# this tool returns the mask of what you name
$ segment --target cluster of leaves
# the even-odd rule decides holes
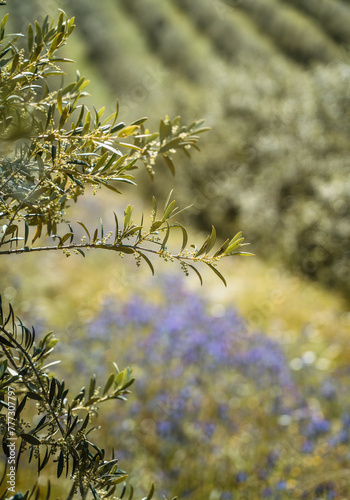
[[[56,23],[46,17],[42,24],[29,25],[26,39],[20,35],[4,35],[8,14],[0,22],[0,142],[2,149],[0,160],[0,255],[61,249],[68,255],[71,250],[84,255],[84,249],[103,249],[134,255],[139,265],[142,258],[154,272],[153,265],[146,254],[153,253],[167,260],[178,260],[186,273],[190,267],[203,279],[192,263],[204,262],[227,284],[215,266],[222,257],[240,253],[243,240],[241,232],[226,241],[210,256],[216,241],[216,232],[214,228],[201,247],[187,250],[188,233],[184,226],[173,220],[180,212],[169,194],[162,214],[158,215],[157,203],[154,198],[150,227],[144,227],[142,215],[140,224],[135,224],[132,218],[133,207],[128,203],[121,226],[115,213],[115,231],[105,235],[102,220],[99,228],[90,233],[86,222],[78,222],[86,234],[78,243],[71,223],[65,219],[70,201],[77,201],[89,184],[95,189],[105,187],[119,194],[121,183],[136,184],[132,172],[140,161],[153,179],[155,161],[160,156],[174,175],[173,155],[180,149],[189,157],[191,148],[198,149],[199,133],[206,131],[202,120],[183,127],[178,116],[172,122],[168,117],[160,121],[159,132],[151,133],[145,126],[146,117],[127,124],[118,120],[118,103],[112,116],[104,118],[104,109],[89,109],[81,102],[88,82],[78,74],[76,81],[65,86],[57,85],[57,79],[65,75],[59,64],[72,61],[57,55],[74,29],[74,19],[61,12]],[[35,330],[27,328],[15,315],[11,305],[8,314],[4,315],[0,301],[0,400],[1,410],[7,407],[6,391],[10,389],[17,397],[14,426],[10,431],[3,417],[2,433],[4,455],[9,455],[9,432],[22,439],[15,467],[24,454],[29,462],[36,463],[38,475],[55,461],[57,478],[71,477],[72,484],[68,498],[78,494],[85,499],[90,492],[95,499],[110,497],[127,476],[119,467],[113,452],[111,460],[107,460],[105,451],[91,441],[90,435],[97,427],[90,427],[91,418],[98,413],[99,405],[107,401],[125,398],[133,381],[130,369],[119,371],[117,365],[102,389],[97,386],[95,377],[91,377],[89,389],[82,388],[75,398],[69,398],[69,389],[49,372],[52,364],[46,362],[57,341],[50,332],[37,344],[35,340]],[[183,240],[180,252],[172,255],[167,248],[170,232],[176,228],[182,230]],[[36,483],[23,497],[28,498],[41,495]],[[52,237],[55,243],[36,246],[45,236]],[[61,228],[67,222],[70,232],[59,235]],[[32,412],[38,412],[39,420],[32,424]],[[126,493],[125,485],[118,498],[123,498]],[[153,486],[145,499],[149,500],[153,494]],[[49,483],[46,494],[49,499],[51,487]],[[134,496],[131,488],[129,500]]]
[[[118,467],[118,460],[112,451],[112,458],[107,461],[105,450],[98,447],[91,439],[90,434],[99,427],[91,425],[91,421],[98,414],[99,406],[108,401],[118,399],[124,401],[134,380],[128,367],[121,371],[114,362],[115,371],[111,373],[102,389],[96,385],[96,376],[91,378],[88,388],[83,387],[75,397],[71,397],[64,381],[60,381],[53,376],[49,368],[59,361],[48,362],[48,358],[52,353],[57,342],[52,333],[48,333],[36,344],[34,328],[29,329],[16,317],[10,304],[8,315],[4,314],[0,299],[0,374],[0,412],[8,407],[6,394],[9,389],[16,394],[15,416],[10,432],[4,412],[2,416],[2,445],[5,455],[9,456],[8,438],[14,436],[21,438],[16,464],[17,470],[23,454],[29,462],[36,462],[38,475],[51,462],[57,462],[56,477],[69,476],[73,484],[66,499],[72,499],[77,492],[85,499],[89,490],[95,499],[109,497],[116,492],[117,485],[125,481],[127,474]],[[35,405],[39,419],[35,426],[28,417],[28,407]],[[38,494],[39,487],[36,483],[32,490],[25,493],[25,498],[30,498],[34,493]],[[126,490],[125,484],[118,498],[123,498]],[[153,486],[146,498],[149,500],[153,494]],[[50,494],[50,482],[47,489],[47,499]],[[1,498],[6,498],[7,489]],[[133,497],[132,487],[129,498]]]
[[[143,218],[138,226],[131,221],[132,208],[129,204],[125,210],[123,229],[119,230],[117,215],[114,244],[108,244],[101,224],[101,231],[95,230],[92,238],[85,224],[81,223],[89,240],[78,243],[74,241],[74,231],[69,223],[69,233],[58,235],[58,225],[64,221],[69,200],[77,200],[89,183],[95,188],[103,186],[120,194],[119,183],[135,184],[131,171],[135,169],[138,160],[142,161],[153,178],[156,158],[162,156],[173,175],[175,171],[172,156],[180,149],[190,156],[190,148],[197,148],[198,134],[207,130],[202,121],[197,121],[187,126],[181,126],[179,116],[172,121],[168,117],[160,121],[159,132],[151,133],[144,125],[146,118],[142,118],[128,125],[118,121],[118,104],[115,112],[107,118],[103,118],[104,109],[91,111],[80,102],[88,81],[78,75],[77,81],[53,92],[49,92],[48,77],[64,74],[58,63],[70,61],[56,56],[56,51],[64,44],[74,28],[74,21],[61,12],[56,26],[46,18],[41,27],[37,21],[35,27],[29,26],[26,49],[17,49],[15,43],[19,37],[7,39],[4,33],[7,15],[1,23],[2,43],[0,58],[3,58],[0,103],[1,115],[0,138],[7,152],[0,160],[0,221],[1,225],[0,254],[8,254],[61,248],[65,251],[74,250],[83,254],[83,248],[100,248],[133,254],[138,258],[142,258],[154,269],[145,252],[152,252],[168,259],[177,259],[185,269],[192,266],[186,261],[205,262],[211,269],[221,257],[237,253],[244,240],[240,234],[229,240],[210,258],[208,253],[215,243],[216,237],[214,229],[200,250],[185,252],[188,236],[185,228],[178,223],[168,224],[169,219],[180,213],[175,207],[175,202],[168,199],[161,219],[156,219],[156,204],[155,199],[151,228],[144,229]],[[183,232],[183,244],[180,252],[173,256],[165,249],[170,230],[179,226]],[[58,240],[58,245],[33,247],[34,242],[42,236],[44,227],[48,235]],[[145,241],[158,244],[157,250],[140,247]],[[161,231],[166,235],[160,243],[158,235]],[[29,238],[31,225],[36,230]],[[127,241],[134,236],[136,240],[131,243]]]

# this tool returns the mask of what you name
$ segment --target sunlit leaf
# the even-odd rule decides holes
[[[133,207],[130,206],[132,205],[128,205],[125,210],[124,215],[124,232],[126,229],[130,224],[132,214],[133,210]]]
[[[61,89],[57,92],[56,105],[57,103],[57,108],[61,116],[63,112],[62,94],[62,90]]]
[[[196,274],[198,277],[200,281],[201,285],[203,285],[203,280],[201,275],[197,269],[192,265],[191,264],[187,264],[186,267],[188,267],[192,269]]]
[[[142,252],[138,252],[138,256],[139,255],[145,260],[149,267],[152,273],[153,276],[155,273],[154,268],[151,262],[147,256],[143,253]]]
[[[217,275],[227,288],[227,284],[225,279],[221,273],[211,264],[207,262],[205,262],[210,269]]]

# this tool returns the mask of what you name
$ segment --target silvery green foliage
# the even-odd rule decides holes
[[[241,233],[226,241],[212,256],[208,255],[217,240],[214,228],[199,250],[194,244],[191,250],[186,249],[188,238],[186,229],[174,219],[180,212],[169,195],[162,212],[158,214],[156,202],[154,198],[151,225],[145,226],[142,215],[139,222],[135,223],[132,216],[132,206],[127,204],[122,222],[115,216],[115,231],[104,235],[103,224],[91,231],[84,222],[79,222],[87,236],[82,240],[76,241],[73,226],[66,220],[70,201],[77,201],[89,183],[95,188],[104,187],[120,194],[123,183],[136,184],[132,172],[139,162],[143,163],[153,178],[156,157],[162,157],[171,171],[175,172],[173,157],[179,149],[187,153],[192,148],[197,148],[198,134],[206,130],[200,121],[181,127],[180,118],[160,120],[159,132],[152,133],[145,127],[146,117],[127,125],[118,121],[118,104],[115,112],[108,119],[103,117],[104,109],[90,111],[81,102],[87,82],[79,74],[76,81],[52,93],[49,89],[50,78],[64,73],[58,64],[69,60],[56,56],[56,51],[64,44],[74,28],[74,19],[69,19],[61,12],[56,26],[46,18],[42,26],[35,22],[35,28],[29,25],[27,39],[27,50],[15,48],[19,37],[5,37],[4,32],[7,16],[1,22],[2,50],[2,78],[0,84],[0,99],[1,109],[0,138],[5,151],[0,160],[0,222],[2,226],[0,238],[0,254],[7,254],[62,249],[68,256],[70,251],[83,254],[85,249],[104,249],[130,254],[147,262],[153,273],[153,266],[146,255],[152,253],[167,259],[179,261],[186,273],[189,267],[197,271],[191,263],[204,262],[222,278],[215,266],[221,257],[239,253],[243,242]],[[180,251],[173,255],[168,252],[167,244],[170,233],[176,228],[182,231],[183,243]],[[56,241],[52,245],[34,246],[45,232]],[[68,223],[68,231],[61,229],[63,221]]]
[[[203,280],[194,264],[207,264],[225,284],[225,279],[215,266],[222,257],[239,254],[244,240],[240,231],[214,251],[216,232],[214,227],[201,246],[192,245],[187,249],[188,235],[186,229],[174,219],[180,212],[169,194],[162,211],[154,198],[150,225],[134,222],[132,204],[127,204],[122,222],[115,214],[115,230],[105,235],[102,220],[98,228],[89,229],[87,220],[76,223],[85,231],[85,236],[78,242],[68,216],[69,203],[78,201],[89,184],[96,188],[106,188],[120,195],[123,184],[136,184],[133,172],[141,162],[153,178],[156,158],[161,157],[174,174],[173,157],[179,149],[188,154],[190,149],[197,148],[198,134],[205,131],[201,121],[183,127],[179,118],[161,120],[158,132],[152,133],[145,127],[146,117],[127,124],[118,120],[118,107],[110,117],[104,118],[104,110],[90,110],[81,102],[88,82],[78,74],[76,81],[55,90],[50,89],[64,73],[60,64],[72,62],[57,53],[74,29],[74,21],[61,12],[56,23],[46,18],[42,24],[29,25],[27,35],[5,35],[8,14],[0,22],[0,139],[2,152],[0,159],[0,255],[55,250],[84,254],[85,250],[98,249],[133,255],[139,263],[144,260],[154,273],[154,267],[147,254],[154,254],[168,260],[177,260],[187,275],[189,267]],[[57,478],[70,477],[72,483],[68,499],[77,494],[86,499],[89,492],[95,499],[109,497],[127,476],[118,466],[117,457],[107,459],[106,452],[90,440],[90,434],[94,429],[90,424],[92,416],[97,414],[99,405],[112,399],[124,399],[133,380],[130,369],[119,370],[117,366],[101,390],[92,376],[88,388],[84,388],[74,397],[70,396],[68,388],[51,374],[47,361],[57,341],[50,332],[36,343],[34,329],[29,329],[17,318],[11,306],[7,314],[0,307],[0,401],[2,410],[6,408],[5,393],[7,387],[14,388],[17,399],[15,434],[21,441],[18,459],[36,463],[38,474],[55,461]],[[182,232],[182,246],[177,254],[170,253],[167,247],[169,236],[175,228]],[[26,409],[34,404],[41,418],[34,426],[27,418]],[[39,497],[38,483],[24,493],[24,498]],[[3,424],[3,450],[8,455],[7,427]],[[117,498],[133,497],[132,489],[127,494],[125,485]],[[53,242],[38,246],[47,235]],[[46,498],[50,497],[50,484],[47,485]],[[153,496],[153,485],[145,499]],[[8,491],[0,498],[8,498]]]
[[[72,482],[71,490],[67,498],[73,498],[77,492],[84,499],[90,490],[95,498],[105,498],[106,493],[113,494],[118,484],[124,482],[127,477],[126,473],[118,467],[118,459],[113,456],[108,461],[105,451],[93,443],[90,434],[98,427],[90,425],[101,404],[112,399],[124,400],[134,379],[129,368],[120,371],[116,364],[114,373],[109,377],[102,389],[97,386],[95,377],[91,378],[88,388],[83,387],[75,397],[71,396],[63,381],[56,379],[51,372],[52,363],[47,360],[58,341],[50,331],[37,343],[34,328],[29,329],[16,317],[11,306],[6,316],[0,302],[0,364],[0,399],[1,411],[9,406],[4,395],[10,386],[17,397],[14,431],[20,442],[16,463],[17,468],[25,460],[37,462],[38,475],[51,462],[57,462],[57,478],[70,475]],[[35,403],[40,420],[34,427],[22,413],[31,403]],[[9,456],[8,440],[9,436],[8,426],[2,422],[2,445],[5,455]],[[31,493],[40,491],[37,483]],[[27,490],[23,498],[32,497]],[[47,495],[51,494],[49,481]],[[5,480],[5,474],[1,482]],[[152,496],[151,491],[148,498]]]

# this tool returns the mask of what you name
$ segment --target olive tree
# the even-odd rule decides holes
[[[176,219],[181,211],[169,193],[163,209],[159,210],[154,197],[150,222],[146,223],[142,215],[135,221],[132,204],[127,199],[123,218],[114,215],[115,226],[112,232],[105,234],[102,219],[97,227],[90,227],[91,221],[85,220],[74,223],[69,218],[69,205],[80,200],[88,186],[110,190],[121,196],[124,183],[135,185],[135,197],[139,197],[134,172],[143,164],[153,179],[157,162],[161,159],[174,174],[174,157],[180,150],[189,156],[193,148],[198,149],[199,134],[207,130],[199,120],[187,126],[180,123],[180,118],[160,120],[159,130],[153,133],[147,129],[145,117],[129,124],[119,121],[118,106],[112,116],[104,117],[104,109],[89,109],[82,101],[88,81],[77,73],[77,79],[65,86],[58,83],[64,73],[62,65],[71,61],[61,56],[59,51],[74,29],[74,21],[61,12],[56,22],[46,18],[43,23],[29,24],[27,35],[5,35],[6,14],[0,25],[0,256],[53,251],[68,255],[75,253],[85,257],[86,251],[111,251],[135,258],[138,265],[145,263],[153,274],[155,257],[177,262],[185,273],[193,270],[202,281],[200,266],[207,266],[225,283],[217,265],[222,258],[242,254],[243,237],[240,232],[213,250],[216,240],[214,226],[202,245],[188,245],[188,230]],[[118,365],[101,388],[93,375],[88,386],[73,396],[64,382],[54,377],[50,357],[57,340],[51,332],[38,339],[34,328],[26,326],[16,315],[11,305],[0,304],[0,409],[2,441],[6,465],[1,483],[4,492],[1,498],[39,498],[41,488],[35,478],[26,491],[16,493],[16,471],[30,462],[36,463],[39,476],[47,465],[54,463],[57,478],[70,478],[71,486],[66,498],[81,497],[105,498],[115,495],[133,497],[132,486],[126,494],[126,473],[118,467],[118,458],[107,453],[92,441],[93,421],[101,404],[114,399],[125,399],[133,380],[130,368],[119,370]],[[176,253],[168,251],[168,241],[173,231],[179,231],[182,236],[181,248]],[[47,499],[50,495],[50,481],[45,488]],[[153,485],[146,498],[153,496]],[[35,412],[35,424],[31,419]]]

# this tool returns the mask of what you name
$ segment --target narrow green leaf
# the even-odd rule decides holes
[[[60,32],[62,28],[64,20],[66,17],[64,11],[60,9],[61,10],[60,14],[58,18],[57,27],[57,32]]]
[[[208,266],[220,279],[224,284],[227,288],[227,284],[225,279],[221,273],[211,264],[207,262],[205,262]]]
[[[80,417],[76,416],[71,426],[68,430],[66,436],[67,438],[70,435],[76,426],[78,422],[79,418]]]
[[[11,342],[2,336],[0,336],[0,345],[2,344],[8,347],[12,348],[14,347],[12,343],[11,345]]]
[[[239,239],[242,238],[242,231],[240,231],[230,240],[229,245],[231,245]]]
[[[130,492],[128,500],[132,500],[134,491],[133,487],[130,483]]]
[[[122,157],[120,158],[116,161],[117,156],[114,152],[110,157],[109,159],[103,167],[103,168],[100,169],[100,175],[104,174],[113,166],[114,167],[112,173],[116,171],[116,165],[121,158],[124,158]],[[124,157],[126,156],[128,155],[124,155]]]
[[[171,197],[173,192],[173,189],[172,189],[169,194],[166,200],[164,207],[164,212],[165,212],[170,202]]]
[[[126,229],[130,224],[133,209],[134,208],[130,206],[132,205],[128,205],[125,210],[124,215],[124,232]]]
[[[112,134],[113,134],[118,131],[124,128],[125,127],[125,123],[123,122],[121,122],[116,125],[112,126],[109,132]]]
[[[135,249],[131,247],[123,246],[121,246],[116,249],[116,250],[123,253],[129,254],[133,254],[135,253]]]
[[[139,254],[146,262],[150,268],[151,270],[153,276],[155,274],[154,269],[154,268],[151,262],[147,256],[140,252],[138,252],[138,256]]]
[[[118,144],[123,147],[129,148],[129,149],[137,151],[141,151],[141,148],[137,146],[134,144],[128,143],[123,141],[119,141],[118,139]],[[119,152],[120,155],[123,153]]]
[[[119,227],[118,220],[117,216],[115,212],[113,212],[115,220],[115,237],[114,244],[118,241],[119,235]]]
[[[40,26],[38,22],[36,21],[35,20],[36,36],[36,45],[39,46],[42,42],[42,31]]]
[[[8,12],[2,19],[0,25],[0,30],[3,30],[4,29],[6,24],[9,17],[9,16]]]
[[[227,239],[220,247],[215,253],[213,256],[214,258],[220,255],[225,251],[229,244],[229,239]]]
[[[25,395],[22,400],[20,404],[18,405],[16,409],[15,416],[14,418],[17,419],[24,408],[26,403],[27,397],[26,395]]]
[[[119,112],[119,102],[117,98],[116,103],[116,110],[114,116],[113,125],[114,125],[117,119]]]
[[[5,456],[8,457],[10,456],[10,452],[7,442],[5,438],[5,435],[2,440],[2,446]]]
[[[34,38],[33,28],[31,24],[29,24],[28,27],[28,32],[27,36],[28,40],[28,51],[31,52],[32,50]]]
[[[11,235],[12,234],[16,231],[18,230],[18,226],[16,225],[10,225],[9,227],[8,225],[5,231],[5,236]]]
[[[24,433],[23,433],[19,435],[23,440],[33,445],[40,445],[41,443],[41,441],[39,439],[32,435]]]
[[[87,413],[87,414],[82,425],[80,429],[80,432],[83,432],[87,426],[89,422],[89,413]]]
[[[95,116],[95,126],[97,129],[100,125],[100,119],[99,114],[95,106],[93,105]]]
[[[110,484],[112,485],[116,485],[124,481],[125,481],[125,479],[129,476],[125,474],[126,475],[119,476],[113,480],[111,480]]]
[[[72,227],[70,223],[67,223],[68,226],[70,230],[70,243],[69,241],[70,245],[73,241],[74,236],[74,232]]]
[[[170,232],[170,227],[167,221],[166,223],[167,225],[166,232],[165,236],[161,245],[161,247],[160,251],[162,251],[166,248],[166,244],[168,240]]]
[[[62,33],[59,33],[55,36],[50,45],[49,54],[49,56],[52,55],[59,45],[60,45],[64,38],[64,33],[60,32]]]
[[[123,137],[127,137],[131,135],[140,128],[136,125],[133,126],[124,127],[123,130],[122,128],[118,134],[118,137],[125,138]]]
[[[51,404],[55,395],[56,386],[56,382],[55,378],[52,378],[50,386],[49,399],[49,404]]]
[[[151,500],[153,496],[154,492],[154,485],[153,483],[147,496],[148,497],[144,497],[143,500]]]
[[[224,253],[224,255],[230,255],[233,251],[241,246],[244,241],[244,238],[239,238],[241,239],[237,239],[234,243],[230,244],[229,244]]]
[[[195,257],[198,257],[206,252],[207,249],[210,241],[210,236],[208,236],[204,242],[202,246],[195,254]]]
[[[143,124],[143,123],[147,121],[148,118],[147,117],[143,117],[137,120],[130,124],[133,125],[139,125],[139,126]]]
[[[203,280],[201,275],[197,269],[192,265],[190,264],[186,264],[186,267],[190,267],[197,275],[200,281],[202,287],[203,283]]]
[[[73,233],[69,232],[70,233],[67,233],[61,238],[60,245],[62,245],[70,238],[72,238]]]
[[[68,25],[68,36],[72,33],[75,28],[74,22],[75,20],[75,18],[73,17],[69,20]]]
[[[42,230],[42,222],[40,218],[38,216],[38,222],[35,233],[32,239],[31,245],[33,245],[35,241],[39,238],[40,238]]]
[[[104,236],[104,230],[102,218],[101,217],[99,218],[100,224],[100,228],[101,240],[103,240]]]
[[[73,181],[73,182],[79,186],[79,187],[84,188],[84,184],[79,180],[75,178],[72,174],[68,173],[65,174]]]
[[[50,104],[48,109],[46,122],[45,126],[45,130],[47,130],[49,126],[51,120],[54,114],[55,108],[55,104],[53,103],[54,104]]]
[[[144,214],[142,213],[139,229],[138,234],[137,241],[140,241],[142,237],[143,224],[144,220]]]
[[[160,121],[159,134],[160,140],[160,144],[162,144],[165,138],[169,136],[171,134],[172,128],[172,124],[168,121],[165,122],[162,118]]]
[[[167,142],[159,149],[159,153],[164,153],[170,150],[171,149],[173,149],[185,146],[189,144],[189,142],[187,142],[180,137],[177,137],[172,139]]]
[[[108,379],[103,390],[102,394],[105,395],[108,391],[112,385],[114,381],[115,377],[115,374],[111,374]]]
[[[197,134],[202,133],[208,131],[212,130],[211,129],[211,127],[201,127],[203,128],[195,129],[195,133]]]
[[[152,224],[150,228],[150,233],[152,233],[161,227],[163,223],[161,220],[155,220]]]
[[[80,221],[77,221],[78,224],[82,227],[83,227],[83,228],[87,234],[89,241],[89,243],[91,239],[90,234],[84,223]]]
[[[57,93],[57,97],[56,101],[57,105],[57,108],[61,116],[63,113],[63,109],[62,94],[62,90],[60,89]]]
[[[89,109],[86,115],[85,121],[81,134],[83,136],[87,134],[88,134],[90,127],[91,113]]]
[[[121,192],[116,188],[112,185],[102,179],[98,179],[98,182],[102,184],[108,189],[109,189],[114,192],[118,194],[121,194]],[[111,180],[113,180],[112,178]]]
[[[90,485],[89,485],[93,495],[94,499],[95,500],[101,500],[101,497],[100,497],[95,489],[96,488],[94,488]]]
[[[157,202],[155,197],[153,195],[152,200],[153,211],[152,216],[152,221],[154,222],[157,212]]]
[[[96,385],[96,381],[95,377],[91,377],[90,382],[88,397],[89,399],[93,397],[95,390]]]
[[[182,231],[183,237],[183,241],[180,252],[179,251],[180,255],[185,249],[188,241],[188,235],[187,231],[185,227],[179,223],[173,226],[175,227],[179,227]]]
[[[63,451],[61,450],[58,461],[57,472],[57,477],[58,479],[61,475],[63,471],[64,465],[64,458]]]
[[[43,460],[39,466],[39,472],[46,466],[49,460],[50,455],[48,449],[49,448],[46,448],[46,452]],[[48,494],[50,491],[50,482],[49,480],[48,489]],[[50,498],[47,495],[46,494],[46,499]]]
[[[40,420],[34,429],[33,429],[27,434],[33,434],[39,430],[41,429],[41,428],[44,424],[46,420],[46,415],[44,415]]]
[[[174,211],[176,201],[174,199],[167,207],[167,209],[166,209],[162,219],[163,222],[170,218],[173,211]]]
[[[109,153],[107,152],[105,152],[99,159],[92,169],[91,174],[93,174],[99,170],[106,162]]]
[[[173,176],[175,176],[175,168],[174,164],[172,160],[169,156],[165,155],[163,155],[163,157],[169,169]]]
[[[94,139],[94,143],[98,145],[98,148],[96,149],[103,148],[107,149],[113,153],[118,155],[119,156],[123,156],[122,152],[106,142],[103,142],[105,143],[95,140]],[[118,143],[121,145],[122,145],[122,143]],[[126,145],[129,146],[131,145]]]
[[[209,253],[211,249],[212,249],[215,244],[216,240],[216,231],[214,226],[212,226],[212,229],[211,234],[209,240],[208,246],[206,252],[207,253]]]
[[[128,157],[129,155],[127,154],[120,156],[116,162],[115,159],[115,155],[114,153],[111,157],[110,161],[108,163],[105,168],[107,169],[107,165],[109,165],[108,168],[110,167],[109,163],[111,162],[111,165],[115,160],[115,162],[113,165],[113,172],[118,172],[119,176],[123,171],[128,169],[128,165],[126,165],[122,167],[123,164]],[[131,163],[134,164],[134,161]],[[104,169],[101,171],[104,172]]]
[[[75,128],[77,128],[81,126],[82,125],[82,121],[84,114],[85,110],[85,106],[83,105],[82,104],[79,116],[76,122]]]

